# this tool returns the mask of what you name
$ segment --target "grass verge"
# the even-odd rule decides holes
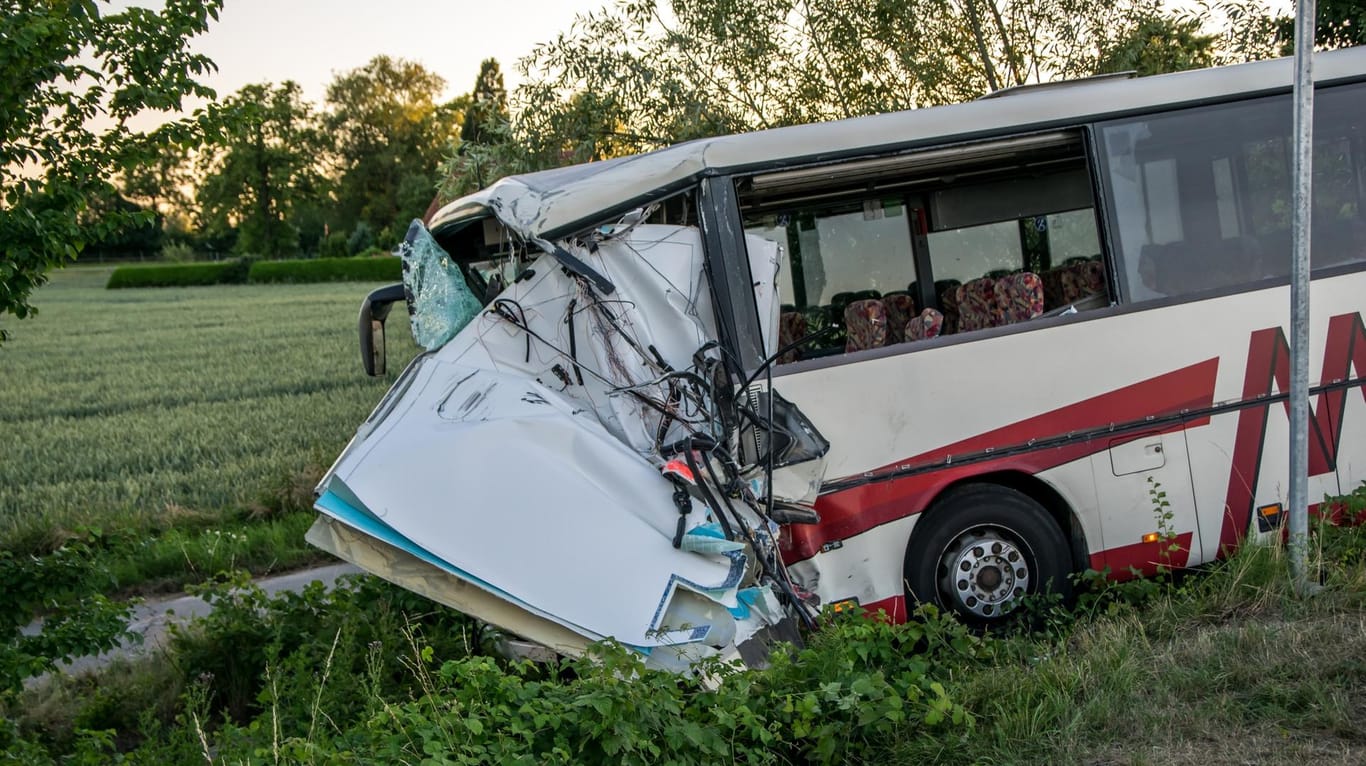
[[[11,735],[31,760],[123,757],[127,763],[205,761],[234,764],[403,762],[478,763],[947,763],[1120,765],[1361,763],[1366,756],[1366,721],[1358,715],[1366,690],[1366,530],[1326,528],[1318,536],[1324,592],[1306,601],[1293,595],[1279,548],[1251,546],[1200,574],[1138,586],[1106,585],[1089,593],[1078,610],[1036,609],[1044,618],[1035,632],[978,637],[931,611],[900,627],[860,618],[834,620],[793,656],[779,655],[771,669],[737,674],[711,665],[719,687],[639,669],[629,651],[608,645],[590,659],[547,667],[510,663],[488,655],[497,635],[463,617],[367,577],[330,595],[319,589],[268,599],[238,579],[207,588],[220,609],[178,635],[169,657],[172,679],[159,666],[117,670],[108,681],[59,679],[11,701]],[[107,704],[112,694],[143,707],[141,713]],[[178,689],[170,703],[154,689]]]

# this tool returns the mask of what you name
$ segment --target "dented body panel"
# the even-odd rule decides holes
[[[696,475],[665,446],[696,437],[712,444],[729,444],[708,378],[719,356],[699,231],[691,227],[640,225],[587,247],[564,242],[572,257],[613,283],[610,301],[547,253],[529,264],[519,279],[437,348],[414,362],[322,481],[317,508],[325,519],[312,536],[328,549],[401,584],[415,583],[445,603],[455,603],[514,632],[571,652],[583,643],[610,637],[646,653],[687,647],[688,657],[738,655],[740,643],[790,617],[773,582],[774,530],[757,501],[729,482]],[[406,270],[423,336],[440,337],[439,320],[452,292],[444,286],[426,295],[414,275],[430,274],[444,254],[427,250]],[[776,244],[756,239],[752,248],[757,300],[772,304],[760,325],[768,337],[776,333]],[[673,458],[691,483],[734,496],[724,509],[660,470]],[[717,457],[695,448],[687,460],[697,468]],[[725,466],[706,466],[707,473],[726,474]]]

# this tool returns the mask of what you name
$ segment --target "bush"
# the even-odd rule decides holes
[[[318,258],[341,258],[349,255],[347,248],[348,235],[340,231],[336,231],[319,240],[318,247]]]
[[[303,260],[268,261],[257,262],[251,266],[249,281],[255,283],[298,283],[340,281],[399,281],[402,277],[401,262],[398,258],[379,257],[375,258],[323,258]]]
[[[358,222],[347,241],[347,246],[348,254],[353,255],[360,253],[375,244],[375,237],[372,229],[366,222]]]
[[[375,246],[371,246],[353,256],[355,258],[368,258],[389,255],[390,252],[376,245]]]
[[[250,266],[250,261],[239,260],[210,263],[167,264],[126,266],[116,268],[112,273],[106,286],[110,289],[144,287],[164,287],[197,286],[245,282]]]
[[[161,256],[164,261],[172,263],[186,263],[196,261],[196,254],[194,249],[190,244],[180,241],[164,243],[161,250]]]

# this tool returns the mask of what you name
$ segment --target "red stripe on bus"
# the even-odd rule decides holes
[[[844,540],[888,522],[920,512],[942,489],[958,480],[985,473],[1011,471],[1033,475],[1106,450],[1118,440],[1107,437],[1006,456],[863,485],[821,496],[815,504],[821,515],[820,525],[793,525],[785,558],[795,562],[814,556],[827,541]],[[1219,358],[1214,358],[1124,387],[884,466],[870,473],[926,463],[938,463],[950,458],[1091,429],[1212,407]],[[1208,416],[1153,429],[1157,432],[1174,432],[1208,423]]]
[[[1186,567],[1190,563],[1193,532],[1186,532],[1177,535],[1174,540],[1161,540],[1150,543],[1141,542],[1100,551],[1089,556],[1091,569],[1099,571],[1109,568],[1111,579],[1126,580],[1138,575],[1150,576],[1157,573],[1159,567],[1173,569]]]
[[[904,595],[895,596],[860,605],[867,615],[875,616],[881,613],[885,614],[888,621],[894,624],[906,623],[907,618],[906,599]]]

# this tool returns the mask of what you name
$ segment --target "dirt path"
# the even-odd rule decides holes
[[[78,673],[102,668],[116,658],[123,657],[131,658],[159,651],[166,646],[169,625],[182,624],[195,617],[207,614],[211,608],[207,602],[197,596],[181,595],[149,600],[135,607],[129,621],[129,631],[142,637],[142,642],[126,641],[120,646],[100,655],[79,658],[65,668],[68,673]],[[270,596],[287,591],[297,592],[316,579],[330,589],[339,576],[361,572],[354,566],[343,562],[260,579],[254,581]],[[35,621],[24,628],[23,633],[33,635],[41,631],[42,621]]]

